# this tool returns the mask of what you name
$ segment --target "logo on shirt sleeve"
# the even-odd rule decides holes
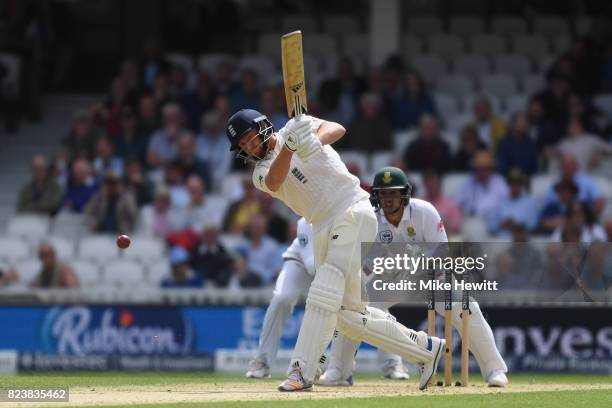
[[[264,177],[261,175],[260,174],[258,180],[261,187],[265,187],[264,184]]]
[[[391,231],[389,230],[384,230],[379,232],[379,240],[384,243],[391,243],[393,240],[393,235]]]
[[[440,232],[444,230],[444,225],[442,220],[441,218],[437,224],[437,230]]]

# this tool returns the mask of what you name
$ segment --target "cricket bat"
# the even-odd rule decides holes
[[[289,118],[298,117],[308,111],[305,82],[302,40],[302,32],[298,30],[286,34],[281,37],[281,50],[283,78],[286,100],[287,110]]]

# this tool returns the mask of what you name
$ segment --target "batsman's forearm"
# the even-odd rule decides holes
[[[338,123],[334,122],[324,121],[319,127],[316,134],[322,145],[332,144],[342,138],[346,132],[344,127]]]
[[[288,174],[293,153],[285,147],[283,147],[277,157],[273,161],[267,174],[265,180],[266,185],[268,189],[274,192],[278,190],[285,180]]]

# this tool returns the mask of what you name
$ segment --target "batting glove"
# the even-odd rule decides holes
[[[296,151],[299,147],[299,140],[296,134],[290,130],[285,131],[285,142],[284,144],[287,149],[292,152],[296,152]]]

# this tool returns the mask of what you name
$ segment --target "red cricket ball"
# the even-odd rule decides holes
[[[117,237],[116,243],[119,248],[124,249],[128,248],[131,242],[129,236],[125,235],[121,235]]]

